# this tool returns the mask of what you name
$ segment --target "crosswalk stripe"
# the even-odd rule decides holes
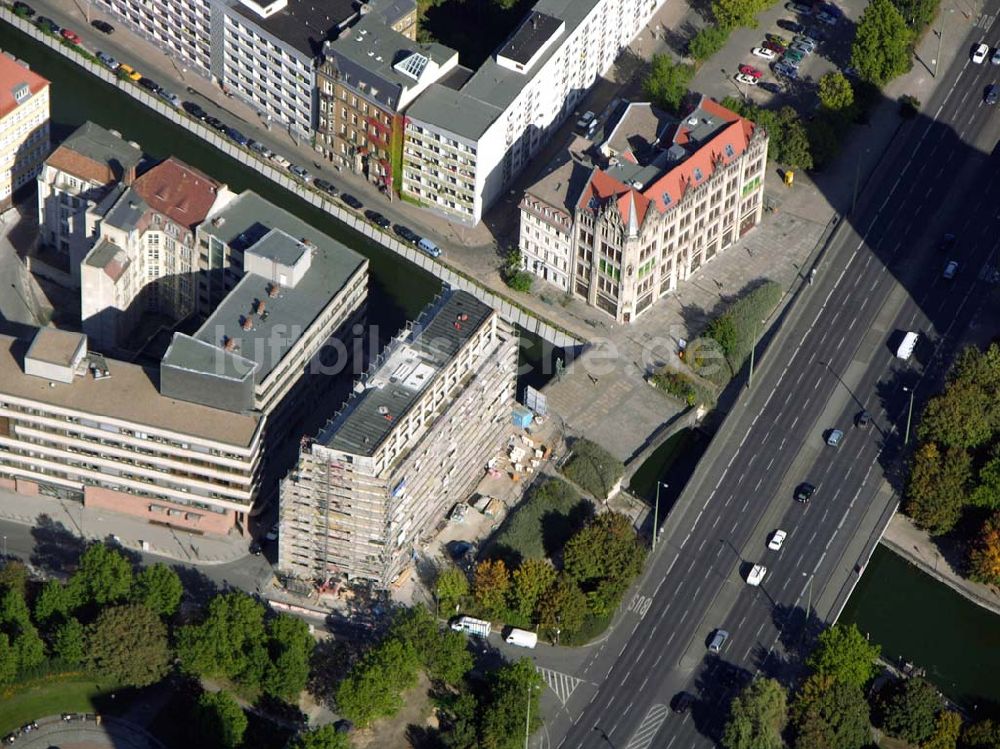
[[[654,704],[650,708],[643,720],[627,745],[625,749],[648,749],[652,743],[668,714],[668,706],[661,704]]]
[[[542,676],[546,684],[555,694],[563,706],[564,706],[575,690],[583,680],[564,673],[541,667],[536,667],[536,669]]]

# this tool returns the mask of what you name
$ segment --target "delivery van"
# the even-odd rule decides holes
[[[906,332],[899,344],[896,351],[896,357],[907,361],[912,355],[918,340],[918,333],[914,332]]]
[[[516,628],[512,628],[505,638],[507,644],[528,648],[535,648],[538,638],[537,633]]]

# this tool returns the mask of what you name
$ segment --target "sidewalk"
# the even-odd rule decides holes
[[[153,525],[143,520],[105,510],[84,508],[79,502],[44,496],[27,496],[0,489],[0,519],[35,527],[44,515],[72,536],[81,536],[89,540],[103,540],[112,539],[122,546],[140,552],[152,554],[192,565],[218,565],[234,562],[247,556],[248,540],[234,535],[224,537],[200,535],[164,526]]]

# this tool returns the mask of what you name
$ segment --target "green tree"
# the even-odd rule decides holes
[[[478,724],[479,705],[475,697],[467,691],[463,691],[452,700],[443,712],[441,739],[444,749],[479,749]]]
[[[847,77],[837,70],[824,75],[820,78],[818,92],[820,103],[826,109],[833,112],[840,112],[850,109],[854,103],[854,94],[852,86]]]
[[[105,608],[87,628],[87,662],[92,672],[104,675],[123,685],[141,687],[157,682],[165,676],[170,667],[171,657],[166,626],[157,615],[141,604],[123,604]]]
[[[45,583],[35,600],[34,613],[36,621],[43,624],[54,616],[67,617],[79,606],[80,602],[74,595],[74,590],[58,580],[50,580]]]
[[[942,710],[937,717],[934,734],[922,745],[921,749],[956,749],[962,726],[962,718],[957,712],[949,710]]]
[[[1000,512],[996,512],[985,521],[969,552],[969,558],[970,578],[978,582],[995,585],[1000,583]]]
[[[539,599],[542,595],[552,584],[556,577],[556,571],[548,561],[537,559],[527,559],[513,572],[513,583],[511,593],[511,609],[518,614],[526,621],[530,621],[535,613]]]
[[[851,62],[863,79],[879,87],[909,70],[911,62],[910,58],[913,36],[900,13],[890,0],[872,0],[861,15],[852,47]]]
[[[465,572],[454,565],[448,564],[439,571],[435,585],[436,597],[440,611],[450,613],[456,610],[461,601],[469,593],[469,585],[468,578]]]
[[[563,473],[584,490],[600,500],[607,498],[624,475],[624,466],[621,461],[595,442],[582,438],[573,442],[571,455],[562,468]]]
[[[0,591],[7,589],[13,590],[17,592],[24,598],[27,594],[27,582],[29,576],[27,566],[22,562],[15,560],[7,560],[0,569]]]
[[[796,113],[793,118],[787,110],[795,111],[790,107],[783,107],[779,112],[779,121],[781,126],[780,137],[780,158],[776,156],[774,160],[793,168],[808,170],[812,168],[814,163],[807,131]]]
[[[88,547],[81,556],[78,569],[73,576],[79,585],[84,597],[84,602],[96,604],[100,606],[120,601],[127,597],[131,589],[133,577],[130,563],[120,552],[101,543],[95,543]]]
[[[0,630],[9,636],[9,642],[15,656],[18,671],[22,672],[40,664],[45,660],[45,647],[32,621],[29,610],[24,598],[16,589],[8,588],[0,596]]]
[[[503,665],[491,674],[487,704],[481,707],[481,749],[519,749],[523,744],[527,722],[529,735],[538,729],[542,722],[539,702],[542,685],[542,679],[531,660],[525,657],[516,662]]]
[[[11,644],[7,634],[0,632],[0,685],[10,684],[16,679],[18,671],[18,657],[17,653]]]
[[[86,654],[86,637],[84,627],[77,619],[70,617],[59,624],[53,633],[52,640],[52,651],[54,656],[67,663],[75,665],[83,662]]]
[[[395,638],[391,638],[369,651],[356,663],[347,676],[340,683],[335,692],[335,701],[340,713],[359,727],[368,726],[374,719],[395,714],[403,705],[402,692],[416,685],[420,658],[409,644]]]
[[[689,56],[700,62],[710,58],[724,47],[729,37],[729,31],[722,26],[711,24],[700,29],[688,43],[688,52]]]
[[[132,593],[132,598],[134,602],[143,604],[153,612],[161,616],[170,616],[178,609],[183,595],[183,587],[179,577],[176,572],[163,564],[157,563],[143,569],[136,577]]]
[[[960,517],[971,472],[971,457],[964,449],[956,447],[949,448],[942,454],[935,442],[926,442],[919,447],[914,456],[906,496],[906,511],[918,526],[927,530],[933,535],[940,535],[949,532],[955,525]]]
[[[510,586],[510,579],[506,565],[502,559],[481,561],[476,567],[474,576],[473,591],[476,602],[488,617],[500,617],[505,610],[505,605]]]
[[[721,26],[728,29],[739,27],[756,28],[757,24],[756,14],[771,4],[768,0],[712,0],[712,15]]]
[[[901,15],[907,22],[909,26],[914,32],[918,32],[930,24],[937,13],[940,4],[939,0],[893,0],[893,4],[897,7]]]
[[[432,680],[449,684],[459,684],[467,671],[471,670],[473,664],[466,637],[460,633],[447,630],[442,632],[436,620],[424,606],[419,605],[397,612],[389,631],[388,637],[398,639],[411,647],[421,660],[421,665]]]
[[[247,716],[234,697],[223,691],[217,692],[205,692],[199,697],[197,715],[202,734],[207,745],[224,749],[234,749],[241,745],[248,723]]]
[[[883,728],[889,734],[915,745],[924,743],[935,731],[937,714],[941,707],[941,701],[937,690],[928,682],[921,678],[908,678],[895,687],[883,707]]]
[[[786,691],[775,679],[755,679],[731,703],[729,717],[724,727],[721,743],[725,749],[778,749],[784,746],[782,735],[788,716]]]
[[[617,598],[631,580],[641,571],[645,556],[645,548],[638,540],[629,518],[621,513],[607,512],[594,516],[585,527],[568,541],[564,550],[563,563],[564,569],[580,586],[585,593],[599,593],[590,597],[590,608],[597,613],[606,613],[606,608],[617,606]]]
[[[969,749],[1000,749],[1000,724],[991,719],[985,719],[969,725],[962,732],[962,744]]]
[[[792,719],[795,730],[795,740],[794,745],[796,749],[860,749],[871,744],[871,729],[869,707],[861,687],[857,684],[836,680],[829,675],[813,674],[806,682],[792,708]]]
[[[996,427],[994,415],[994,394],[977,382],[958,379],[948,383],[943,393],[931,399],[927,404],[917,431],[921,440],[934,441],[946,446],[969,448],[982,446],[990,440]]]
[[[1000,455],[995,447],[991,452],[991,456],[979,471],[975,486],[969,494],[968,499],[968,504],[995,510],[1000,508]]]
[[[268,665],[268,656],[265,646],[267,639],[264,624],[264,607],[245,593],[232,592],[215,596],[210,602],[205,620],[200,624],[181,627],[177,632],[177,651],[182,667],[186,672],[200,676],[223,677],[248,685],[258,685],[263,678]]]
[[[684,98],[688,92],[688,85],[693,77],[694,71],[693,67],[675,62],[667,54],[654,54],[651,61],[650,71],[643,83],[643,94],[659,108],[672,112],[677,113]]]
[[[820,633],[817,646],[807,661],[807,665],[818,673],[830,676],[837,680],[862,687],[873,678],[878,668],[877,662],[881,651],[879,645],[871,643],[861,634],[854,623],[847,625],[836,624]]]
[[[299,734],[291,744],[290,749],[350,749],[350,740],[347,734],[337,732],[332,725],[328,724]]]
[[[831,162],[840,150],[841,140],[845,130],[851,126],[845,114],[828,113],[825,117],[818,117],[807,123],[806,130],[810,146],[810,152],[815,168],[820,168]]]
[[[587,597],[571,577],[564,572],[559,574],[553,583],[539,598],[536,614],[540,629],[551,638],[564,634],[570,636],[580,631],[588,613]]]
[[[276,698],[295,703],[299,694],[306,686],[309,674],[309,665],[315,642],[307,624],[299,618],[282,613],[269,620],[267,624],[269,661],[262,685],[266,693]]]

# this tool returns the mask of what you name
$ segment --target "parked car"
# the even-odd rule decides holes
[[[267,146],[257,141],[250,139],[247,144],[250,149],[264,158],[269,159],[274,158],[274,152],[270,150]]]
[[[816,15],[816,19],[822,23],[832,26],[836,25],[840,21],[839,17],[832,14],[824,10]]]
[[[859,73],[853,66],[847,66],[842,69],[842,73],[846,76],[852,78],[859,78]]]
[[[813,12],[812,6],[802,2],[789,2],[784,6],[786,10],[805,16],[810,16]]]
[[[129,65],[124,63],[119,65],[117,72],[122,75],[135,82],[142,79],[142,75]]]
[[[157,92],[161,99],[176,107],[181,105],[181,101],[179,96],[165,89],[162,89]]]
[[[326,180],[321,178],[314,179],[314,184],[316,187],[334,197],[340,192],[333,184]]]
[[[81,40],[79,36],[76,32],[71,30],[67,28],[62,28],[59,34],[65,39],[73,44],[80,44]]]
[[[288,168],[289,171],[304,182],[311,182],[312,178],[307,170],[300,166],[292,164]]]
[[[735,79],[737,83],[744,85],[751,86],[756,86],[758,82],[758,79],[750,75],[740,73],[735,75]]]
[[[972,62],[976,64],[982,64],[986,59],[989,53],[989,47],[984,43],[980,43],[975,48],[972,55]]]
[[[279,531],[279,526],[276,522],[268,531],[265,535],[265,540],[273,542],[277,540]]]
[[[814,46],[812,45],[801,42],[794,42],[788,50],[800,53],[806,57],[814,52]]]
[[[340,200],[349,207],[355,210],[359,210],[363,207],[363,203],[352,195],[344,193],[341,193]]]
[[[116,71],[118,69],[119,65],[118,61],[113,57],[104,52],[98,51],[96,54],[97,59],[106,67],[112,71]]]
[[[989,105],[993,105],[997,103],[998,99],[998,88],[997,84],[990,84],[986,89],[984,98],[984,102]]]
[[[764,41],[761,45],[763,48],[771,50],[777,54],[781,54],[785,51],[785,47],[777,43],[769,41]]]
[[[762,81],[757,84],[759,88],[766,91],[770,93],[776,94],[781,93],[782,90],[781,85],[775,82]]]
[[[778,529],[773,534],[768,544],[768,548],[771,550],[777,551],[781,549],[784,541],[788,534],[783,530]]]
[[[782,58],[783,62],[789,62],[797,67],[801,63],[805,56],[802,52],[792,49],[787,49]]]
[[[391,222],[379,212],[370,209],[365,211],[364,216],[371,222],[383,229],[387,229],[391,226]]]
[[[818,40],[806,34],[798,34],[793,37],[793,42],[798,43],[805,44],[809,45],[814,48],[818,46],[819,43]]]
[[[288,159],[284,157],[279,154],[274,154],[269,158],[276,164],[281,167],[287,169],[291,167],[291,163]]]
[[[820,2],[819,6],[821,11],[833,16],[838,19],[844,18],[844,11],[837,5],[831,2]]]
[[[160,85],[150,78],[142,76],[138,81],[138,85],[154,93],[158,93],[161,89]]]
[[[92,27],[106,34],[112,34],[116,28],[113,25],[103,20],[98,19],[91,22]]]
[[[422,238],[417,242],[417,247],[426,254],[434,258],[440,257],[442,253],[439,247],[432,241],[426,238]]]
[[[226,130],[227,126],[224,122],[217,118],[213,116],[209,116],[205,118],[204,122],[211,127],[216,130],[222,132]]]
[[[763,73],[759,70],[747,64],[743,64],[739,66],[739,73],[758,79],[762,77]]]
[[[392,230],[403,240],[412,244],[416,244],[420,239],[419,235],[407,227],[400,224],[395,224]]]
[[[208,113],[199,105],[195,102],[185,101],[182,106],[185,111],[191,116],[203,121],[208,117]]]
[[[763,58],[767,60],[774,60],[777,55],[775,51],[764,47],[756,47],[752,49],[752,54],[759,57]]]
[[[950,280],[954,279],[958,269],[959,265],[957,261],[951,260],[945,265],[943,272],[943,276],[946,280]]]
[[[816,491],[816,487],[808,482],[802,482],[796,489],[794,497],[797,502],[808,503]]]
[[[40,16],[35,20],[35,24],[43,31],[54,35],[59,33],[60,29],[59,25],[50,19],[44,16]]]
[[[224,132],[227,137],[239,145],[246,145],[249,139],[239,131],[231,127],[227,127]]]
[[[26,3],[18,1],[20,2],[14,2],[12,8],[14,13],[22,17],[29,18],[35,15],[35,11],[31,6]]]
[[[796,67],[786,62],[780,62],[775,64],[773,68],[774,72],[779,75],[791,79],[798,79],[798,71]]]
[[[793,33],[800,33],[805,30],[805,27],[801,24],[790,19],[780,19],[776,22],[778,27]]]
[[[774,42],[783,46],[788,46],[788,41],[783,36],[776,34],[770,33],[765,34],[765,39],[768,41]]]

